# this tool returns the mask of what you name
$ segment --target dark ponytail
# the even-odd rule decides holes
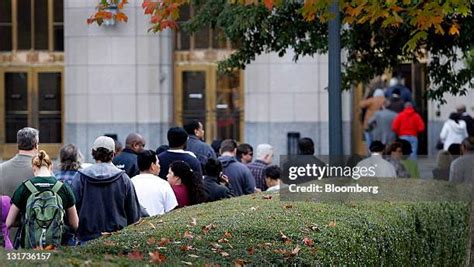
[[[175,161],[169,165],[175,176],[180,177],[182,182],[187,188],[189,193],[189,197],[191,201],[191,204],[197,204],[202,203],[207,201],[207,195],[204,188],[202,181],[202,177],[199,176],[198,173],[194,172],[189,165],[189,164],[183,161]]]

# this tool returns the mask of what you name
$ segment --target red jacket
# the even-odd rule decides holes
[[[421,132],[425,131],[425,125],[420,115],[415,112],[414,108],[408,107],[398,114],[395,118],[392,124],[392,129],[397,136],[409,135],[407,136],[417,136]]]

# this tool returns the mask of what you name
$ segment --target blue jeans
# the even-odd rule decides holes
[[[367,152],[369,156],[370,154],[370,148],[369,150],[372,140],[372,136],[370,132],[368,131],[364,131],[364,136],[366,148],[366,152]]]
[[[417,155],[418,139],[416,136],[412,136],[404,135],[399,138],[405,140],[409,142],[411,146],[412,152],[410,155],[410,159],[415,160],[417,159]]]

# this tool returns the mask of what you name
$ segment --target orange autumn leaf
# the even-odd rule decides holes
[[[310,247],[314,246],[314,241],[311,239],[307,237],[304,237],[303,242],[305,245]]]
[[[128,21],[128,17],[122,12],[118,12],[115,16],[115,18],[117,21],[121,21],[126,22]]]
[[[453,23],[450,28],[449,30],[449,34],[452,35],[458,35],[460,34],[459,29],[459,25],[457,23]]]
[[[270,10],[272,9],[274,4],[273,1],[274,0],[264,0],[264,4],[267,9]]]
[[[330,227],[335,227],[336,225],[336,221],[330,221],[328,225]]]
[[[214,224],[210,224],[206,226],[204,226],[203,225],[202,230],[205,235],[212,229],[215,229],[215,225]]]
[[[180,250],[184,252],[187,251],[194,249],[193,248],[193,247],[189,245],[184,245],[180,247]]]
[[[160,243],[159,241],[159,245],[160,247],[164,247],[170,243],[170,240],[166,238],[161,238]]]
[[[155,263],[164,263],[166,260],[166,256],[162,254],[158,251],[154,251],[156,252],[150,252],[149,254],[150,258],[150,262]]]
[[[226,238],[231,238],[232,237],[232,233],[227,231],[225,231],[224,236]]]

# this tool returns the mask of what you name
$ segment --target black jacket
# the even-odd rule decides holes
[[[137,162],[137,154],[132,150],[128,148],[125,148],[118,156],[113,159],[113,164],[119,168],[120,169],[125,171],[130,178],[131,178],[139,174],[139,170]]]
[[[232,197],[233,196],[229,188],[223,185],[219,184],[217,177],[213,177],[205,175],[203,182],[204,188],[207,193],[208,197],[208,201],[210,202],[219,200]]]
[[[100,237],[102,232],[112,232],[117,231],[139,220],[140,218],[140,207],[133,184],[124,171],[117,168],[112,163],[98,163],[86,168],[78,171],[73,180],[72,184],[72,188],[76,198],[76,205],[79,217],[79,227],[77,231],[79,240],[86,241]]]

